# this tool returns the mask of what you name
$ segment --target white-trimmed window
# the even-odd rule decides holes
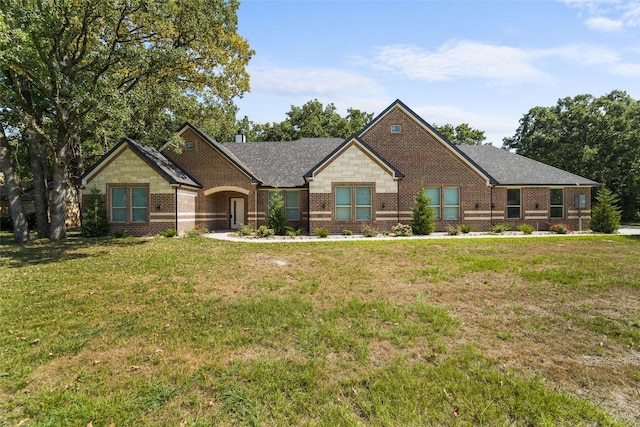
[[[441,220],[441,215],[440,188],[438,187],[426,187],[425,190],[426,196],[430,198],[430,205],[434,211],[434,215],[436,220]]]
[[[148,222],[148,187],[126,186],[124,187],[111,187],[110,192],[110,202],[111,222]]]
[[[337,221],[351,221],[351,187],[335,187],[335,217]]]
[[[550,191],[550,218],[555,219],[560,219],[564,217],[564,193],[563,189],[553,189],[553,187]]]
[[[402,133],[403,128],[401,124],[394,124],[390,126],[391,133],[396,134]]]
[[[285,191],[285,215],[287,220],[300,220],[299,197],[299,191]]]
[[[517,219],[521,218],[521,189],[517,188],[513,188],[511,189],[507,189],[507,219]]]
[[[460,220],[460,191],[459,187],[444,187],[444,220]]]

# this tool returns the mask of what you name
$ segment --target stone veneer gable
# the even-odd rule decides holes
[[[339,182],[348,182],[352,183],[361,182],[375,182],[375,188],[377,193],[397,193],[397,183],[391,174],[355,145],[351,145],[317,174],[310,183],[309,188],[309,193],[332,193],[332,184]]]

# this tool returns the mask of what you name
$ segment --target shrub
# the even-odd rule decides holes
[[[448,226],[447,233],[449,235],[458,235],[460,231],[459,227],[455,226]]]
[[[294,238],[301,235],[302,231],[302,228],[296,228],[287,226],[286,229],[286,233],[288,237]]]
[[[160,236],[169,238],[174,237],[177,235],[177,231],[173,229],[169,228],[159,233]]]
[[[427,235],[432,233],[435,229],[435,214],[433,208],[430,206],[431,200],[426,194],[425,188],[422,186],[414,198],[414,206],[412,209],[412,216],[411,225],[413,234],[420,235]]]
[[[619,228],[621,217],[621,211],[617,204],[620,199],[604,186],[598,192],[596,196],[597,204],[593,207],[591,215],[590,227],[592,231],[609,234],[617,232]]]
[[[202,237],[202,235],[208,233],[208,230],[206,226],[202,225],[196,225],[193,229],[186,232],[185,231],[185,236],[193,238]]]
[[[82,226],[82,235],[89,237],[97,237],[106,236],[109,231],[109,225],[106,210],[100,190],[96,187],[91,189],[91,190],[86,213],[83,219]]]
[[[378,230],[375,229],[367,226],[363,226],[362,231],[363,236],[368,237],[375,237],[379,234]]]
[[[315,235],[321,238],[325,238],[328,237],[329,233],[329,230],[325,228],[316,228],[314,231]]]
[[[128,237],[128,231],[125,229],[121,229],[123,230],[116,230],[113,234],[115,238],[124,238]]]
[[[252,234],[253,232],[253,228],[249,225],[242,225],[240,229],[238,231],[238,235],[241,236],[248,236]]]
[[[392,227],[392,232],[397,236],[411,236],[413,233],[412,227],[413,226],[399,223],[397,225],[393,226]]]
[[[276,188],[274,192],[269,192],[269,208],[267,216],[266,227],[273,229],[276,235],[286,235],[286,224],[285,203],[280,190]]]
[[[461,233],[467,234],[473,230],[474,226],[472,225],[467,224],[463,224],[459,226]]]
[[[267,227],[266,225],[261,225],[256,231],[256,233],[257,237],[261,238],[265,238],[273,236],[276,232],[271,228]]]
[[[353,232],[351,230],[347,229],[343,230],[342,234],[345,236],[352,236]]]
[[[565,224],[552,224],[549,229],[550,232],[557,234],[563,234],[572,233],[573,231],[570,226],[569,226]]]
[[[507,231],[511,231],[513,228],[513,224],[507,223],[495,223],[491,228],[491,232],[496,233],[502,233]]]
[[[518,228],[523,234],[528,235],[532,234],[534,230],[534,227],[529,224],[523,224],[518,227]]]

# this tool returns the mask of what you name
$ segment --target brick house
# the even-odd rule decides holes
[[[289,225],[309,230],[324,227],[337,234],[348,228],[357,233],[366,227],[388,232],[397,222],[410,223],[414,195],[424,186],[436,215],[436,231],[446,231],[449,226],[468,224],[478,231],[487,231],[495,222],[508,222],[517,225],[526,223],[545,231],[550,224],[562,222],[576,229],[589,229],[591,187],[598,186],[596,182],[492,146],[454,146],[398,99],[357,134],[345,140],[334,138],[303,138],[296,141],[248,143],[238,134],[234,143],[220,144],[187,122],[178,132],[185,142],[179,154],[165,146],[158,151],[125,138],[80,178],[84,200],[95,186],[103,193],[112,230],[125,229],[132,235],[151,236],[170,227],[181,233],[203,224],[210,230],[233,230],[247,224],[255,228],[265,223],[270,197],[277,188],[285,199],[285,212]]]

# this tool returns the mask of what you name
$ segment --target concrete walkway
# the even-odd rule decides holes
[[[205,237],[229,241],[253,243],[289,243],[312,242],[324,242],[374,240],[408,240],[431,239],[492,238],[528,238],[562,236],[566,237],[579,236],[603,236],[603,234],[598,234],[590,232],[576,232],[565,235],[560,235],[547,232],[534,232],[530,235],[525,235],[518,231],[506,232],[502,234],[492,234],[485,232],[473,232],[465,234],[461,233],[457,235],[449,235],[445,232],[433,233],[427,236],[416,236],[400,237],[380,235],[376,237],[365,237],[361,235],[344,236],[342,235],[330,235],[326,238],[320,238],[314,235],[298,236],[294,238],[286,236],[274,236],[267,238],[258,238],[254,236],[248,237],[240,237],[234,232],[225,231],[205,234]],[[621,226],[617,234],[620,235],[640,235],[640,226]]]

